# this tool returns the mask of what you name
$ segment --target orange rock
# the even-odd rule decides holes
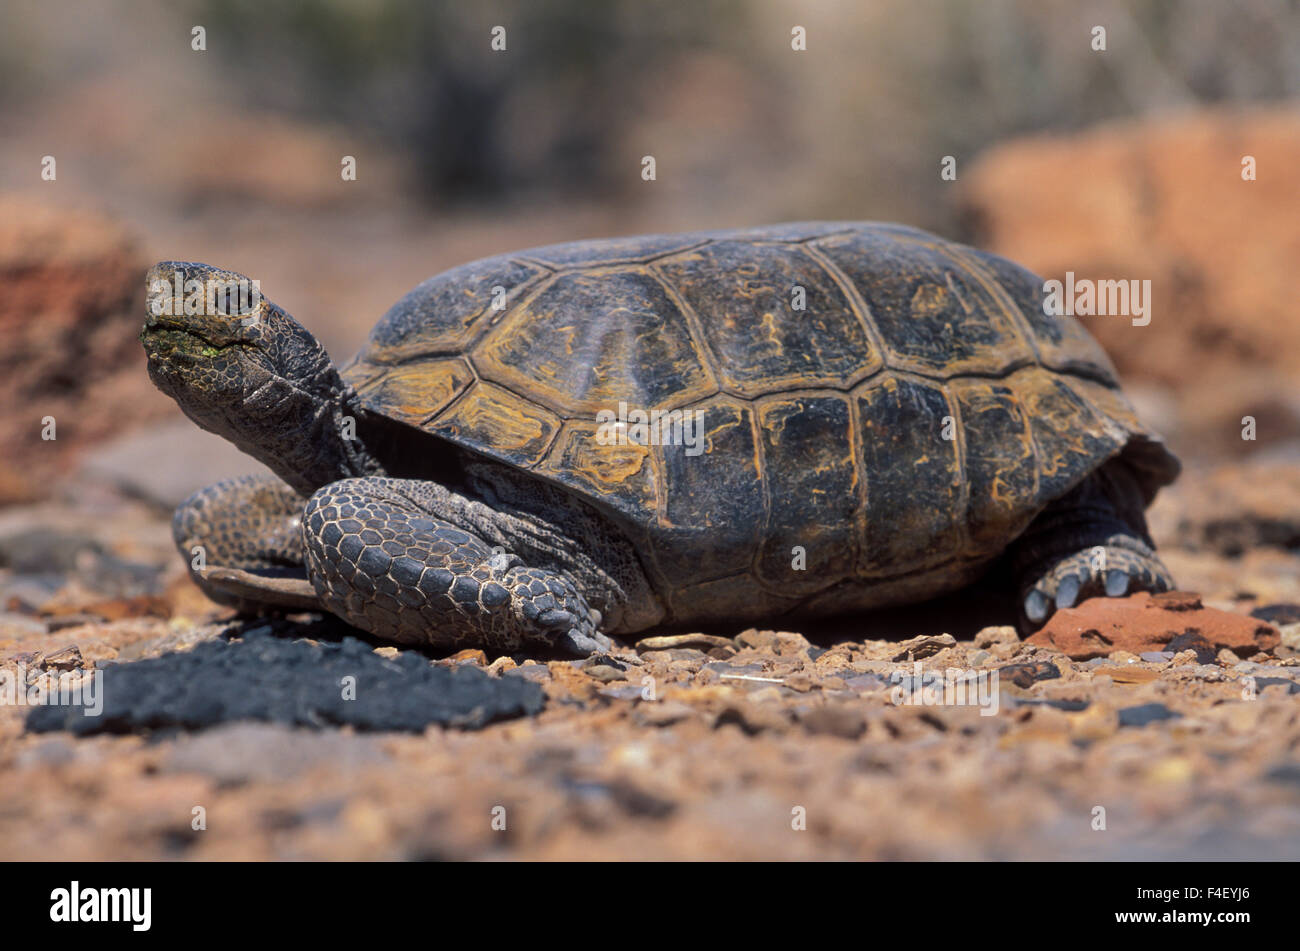
[[[1060,650],[1074,660],[1104,657],[1121,650],[1137,653],[1164,650],[1172,639],[1180,635],[1198,635],[1214,647],[1231,651],[1240,658],[1275,648],[1280,642],[1280,634],[1272,625],[1252,617],[1204,607],[1197,595],[1185,592],[1170,592],[1156,595],[1140,592],[1125,598],[1093,598],[1074,608],[1058,611],[1042,629],[1027,639],[1028,643]]]
[[[480,666],[487,666],[487,661],[484,651],[477,649],[464,649],[447,658],[447,661],[454,664],[468,663]]]
[[[129,618],[148,617],[169,618],[172,614],[172,607],[168,600],[163,597],[151,595],[139,595],[131,597],[115,598],[90,602],[79,606],[59,605],[47,612],[50,616],[57,617],[73,614],[83,614],[91,615],[111,621]]]
[[[142,318],[144,260],[134,238],[121,225],[94,212],[72,210],[27,197],[0,194],[0,278],[6,291],[0,298],[0,397],[6,406],[27,406],[31,411],[0,416],[0,442],[9,450],[0,462],[0,505],[46,496],[53,476],[66,470],[83,447],[140,423],[174,415],[174,410],[148,380],[145,356],[136,338]],[[56,438],[43,438],[44,417],[54,417]]]
[[[1070,136],[1033,136],[1012,140],[985,153],[963,181],[962,201],[978,245],[1013,259],[1046,278],[1062,278],[1067,271],[1092,279],[1150,279],[1152,325],[1136,328],[1120,317],[1083,318],[1088,330],[1099,338],[1128,384],[1145,381],[1172,389],[1188,431],[1179,434],[1162,425],[1165,437],[1182,435],[1187,446],[1241,453],[1241,416],[1257,417],[1261,442],[1300,437],[1300,414],[1294,409],[1300,360],[1300,322],[1277,319],[1278,302],[1294,297],[1295,262],[1300,251],[1300,216],[1296,216],[1294,176],[1265,170],[1294,169],[1300,160],[1300,112],[1291,107],[1244,110],[1207,110],[1158,120],[1110,122]],[[1248,155],[1258,160],[1259,180],[1242,180],[1242,158]]]
[[[1096,668],[1093,672],[1094,676],[1108,676],[1117,683],[1146,683],[1158,679],[1159,673],[1156,669],[1135,666],[1109,666]]]

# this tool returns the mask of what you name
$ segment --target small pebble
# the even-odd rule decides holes
[[[1119,723],[1121,727],[1140,727],[1149,724],[1179,717],[1181,715],[1171,710],[1162,703],[1149,703],[1130,707],[1123,708],[1118,711]]]

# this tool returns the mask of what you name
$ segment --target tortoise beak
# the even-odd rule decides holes
[[[250,342],[252,327],[260,320],[262,309],[260,285],[236,273],[190,262],[160,262],[146,273],[146,313],[141,338],[149,351],[151,340],[168,340],[179,346],[182,338],[178,334],[188,335],[200,341],[199,350],[219,349],[233,344]]]

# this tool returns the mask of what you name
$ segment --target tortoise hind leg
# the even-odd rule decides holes
[[[464,525],[463,500],[434,483],[378,477],[344,479],[317,490],[306,506],[302,532],[309,576],[325,606],[350,623],[384,639],[416,645],[471,646],[511,651],[526,644],[540,644],[581,655],[610,647],[610,640],[597,630],[602,616],[588,605],[566,573],[523,565],[518,557],[491,546],[478,535],[452,521],[459,514]]]
[[[176,509],[172,526],[174,542],[188,564],[192,579],[213,600],[248,613],[259,613],[265,609],[320,610],[320,604],[305,576],[300,523],[306,499],[276,477],[252,474],[219,482],[198,491]]]
[[[1144,501],[1136,479],[1123,461],[1110,462],[1041,513],[1012,547],[1012,568],[1019,585],[1021,627],[1029,631],[1039,628],[1055,610],[1071,607],[1095,596],[1121,597],[1136,590],[1159,592],[1174,587],[1173,579],[1157,555],[1145,524]]]

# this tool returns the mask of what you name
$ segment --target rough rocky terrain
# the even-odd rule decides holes
[[[1110,127],[1059,142],[1031,139],[996,151],[964,182],[982,243],[1045,273],[1152,278],[1158,304],[1149,328],[1092,320],[1145,414],[1193,464],[1150,512],[1152,531],[1183,590],[1171,596],[1088,602],[1022,642],[995,592],[980,589],[920,609],[799,631],[698,632],[669,642],[649,638],[588,661],[397,651],[318,618],[235,619],[189,584],[169,536],[169,508],[199,485],[258,467],[219,441],[201,434],[149,385],[136,339],[146,263],[167,254],[270,267],[289,285],[284,300],[345,355],[389,298],[439,267],[512,246],[652,226],[612,216],[428,227],[340,214],[323,188],[291,193],[293,212],[250,210],[230,232],[201,215],[150,248],[101,218],[6,201],[0,263],[10,293],[0,308],[1,386],[13,407],[0,429],[0,682],[104,683],[104,728],[54,708],[0,703],[0,858],[956,858],[1294,858],[1300,854],[1300,429],[1296,321],[1286,319],[1298,244],[1291,179],[1273,175],[1300,157],[1293,113],[1250,117],[1201,116],[1146,128]],[[170,180],[200,182],[196,193],[259,195],[286,182],[255,161],[225,191],[183,167]],[[959,704],[897,701],[938,699],[932,677],[951,670],[974,680]],[[452,671],[472,686],[443,705],[422,702],[424,688],[451,683]],[[1259,181],[1240,181],[1240,153],[1259,157]],[[1239,438],[1245,414],[1258,419],[1257,441]],[[57,418],[58,440],[41,439],[44,416]],[[225,680],[194,674],[211,659]],[[304,224],[322,206],[331,227]],[[353,665],[357,700],[344,687]]]
[[[213,698],[194,686],[200,665],[171,665],[147,716],[115,721],[118,732],[82,736],[58,728],[66,710],[0,705],[0,858],[1121,858],[1294,858],[1300,848],[1300,553],[1250,535],[1280,492],[1251,494],[1251,473],[1224,471],[1183,483],[1159,501],[1154,522],[1175,526],[1181,543],[1165,552],[1188,595],[1087,602],[1026,642],[1004,625],[968,632],[971,596],[910,623],[854,619],[829,630],[652,637],[585,661],[490,657],[473,650],[442,658],[344,639],[350,632],[310,616],[241,621],[205,599],[185,578],[160,508],[102,488],[0,513],[0,670],[10,677],[84,679],[102,671],[107,713],[136,701],[123,675],[142,659],[248,643],[352,653],[362,694],[373,683],[383,700],[346,726],[285,715],[283,705],[340,706],[333,687],[319,678],[247,676]],[[486,726],[482,696],[430,726],[410,723],[412,693],[396,681],[368,680],[374,663],[388,671],[476,667],[505,689],[537,685],[547,702],[537,715],[513,708]],[[976,678],[961,699],[930,679],[949,670]],[[172,703],[200,711],[192,722],[156,712]],[[1300,531],[1300,507],[1273,519]],[[1216,509],[1195,497],[1214,484]],[[1220,542],[1228,536],[1251,542],[1245,552]]]

